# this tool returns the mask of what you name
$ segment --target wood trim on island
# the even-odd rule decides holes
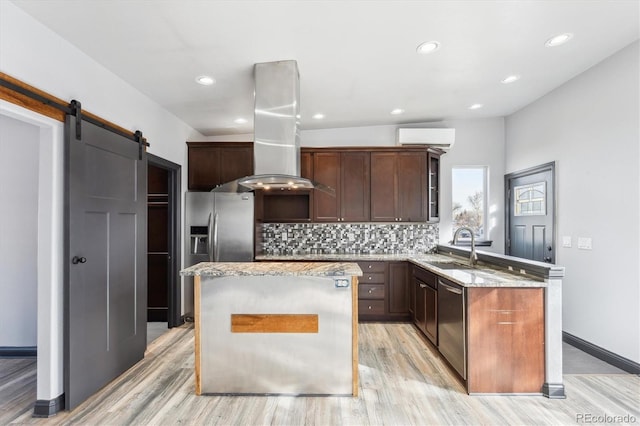
[[[351,281],[352,293],[352,384],[352,397],[358,397],[359,385],[359,364],[358,331],[358,276],[353,276]]]
[[[318,314],[231,314],[231,333],[318,333]]]

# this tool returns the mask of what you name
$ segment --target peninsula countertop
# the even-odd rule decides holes
[[[346,276],[362,276],[362,271],[356,263],[352,262],[331,262],[326,261],[287,262],[202,262],[187,268],[180,271],[180,274],[184,276],[201,276],[212,277],[235,276],[310,276],[323,277]]]
[[[346,253],[342,254],[309,254],[263,255],[256,256],[257,263],[271,264],[289,261],[293,266],[297,263],[306,264],[310,262],[324,262],[328,261],[347,262],[394,261],[407,261],[423,268],[431,271],[464,287],[546,287],[547,283],[543,279],[530,275],[522,274],[497,266],[480,263],[472,268],[464,268],[464,264],[458,269],[445,269],[437,267],[437,263],[454,263],[463,264],[466,260],[443,254],[367,254]]]

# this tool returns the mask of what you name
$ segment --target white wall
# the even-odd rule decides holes
[[[6,116],[0,115],[0,222],[0,325],[0,346],[11,347],[24,347],[37,346],[37,274],[38,222],[38,187],[39,141],[40,129],[33,125]]]
[[[329,129],[305,130],[300,130],[300,140],[301,146],[308,147],[358,146],[392,146],[396,145],[396,130],[398,126],[392,125],[382,125],[378,126],[349,127]],[[430,127],[426,124],[425,127]]]
[[[640,175],[640,131],[639,42],[635,42],[528,106],[506,118],[506,170],[512,172],[556,160],[557,196],[557,263],[566,267],[566,276],[563,282],[563,330],[633,361],[640,362]],[[593,238],[593,250],[581,250],[576,248],[578,236]],[[562,236],[572,237],[572,248],[561,248]]]

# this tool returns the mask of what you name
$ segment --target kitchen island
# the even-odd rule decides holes
[[[181,275],[194,277],[195,329],[195,362],[196,394],[275,394],[298,395],[341,395],[358,396],[358,381],[357,284],[362,272],[356,263],[340,262],[276,262],[262,263],[240,262],[203,262],[181,271]]]

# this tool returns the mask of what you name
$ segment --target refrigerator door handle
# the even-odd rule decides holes
[[[209,214],[208,223],[208,235],[209,233],[207,240],[207,252],[209,259],[210,262],[213,262],[213,219],[212,221],[213,214],[211,213]]]
[[[214,263],[219,261],[218,239],[218,215],[217,212],[214,216],[213,223],[213,259]]]

